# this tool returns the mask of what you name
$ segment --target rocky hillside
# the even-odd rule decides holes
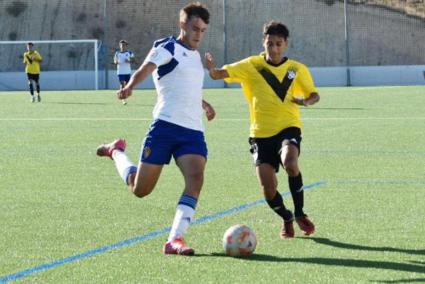
[[[127,39],[140,64],[151,47],[154,40],[164,36],[177,35],[178,10],[186,4],[186,0],[3,0],[0,3],[0,40],[92,39],[99,39],[102,44],[99,52],[100,66],[113,69],[112,56],[120,39]],[[200,52],[212,51],[219,65],[225,62],[231,62],[261,51],[261,35],[263,23],[273,19],[285,22],[291,30],[289,56],[300,60],[311,66],[346,66],[343,0],[228,0],[223,8],[223,0],[204,0],[212,15],[208,31]],[[403,0],[349,0],[350,26],[349,30],[350,64],[363,65],[425,64],[425,53],[417,47],[418,42],[425,42],[425,1]],[[37,45],[44,57],[43,70],[81,70],[93,68],[93,51],[90,46],[72,45]],[[25,45],[16,46],[0,46],[0,71],[22,70],[21,58]]]

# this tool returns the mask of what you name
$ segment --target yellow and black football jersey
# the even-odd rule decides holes
[[[240,83],[249,106],[250,116],[250,137],[263,138],[272,136],[289,127],[302,127],[298,105],[290,101],[295,97],[300,97],[307,98],[313,93],[318,93],[310,73],[307,67],[303,64],[294,60],[286,59],[280,64],[276,66],[268,63],[265,59],[265,54],[262,53],[258,55],[249,57],[233,64],[225,65],[223,68],[227,70],[229,77],[224,80],[229,83]]]
[[[26,65],[25,72],[31,74],[40,74],[40,62],[42,59],[41,55],[38,52],[34,50],[35,51],[29,52],[30,51],[25,52],[23,56],[24,60],[23,61]]]

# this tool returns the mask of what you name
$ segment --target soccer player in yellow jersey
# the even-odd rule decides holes
[[[39,78],[40,72],[40,62],[42,61],[42,57],[39,52],[33,49],[34,46],[32,42],[28,42],[27,45],[27,52],[24,53],[23,58],[23,62],[26,66],[25,71],[27,75],[28,81],[31,97],[31,102],[35,102],[34,89],[32,81],[34,81],[36,85],[37,97],[37,101],[41,103],[40,90]]]
[[[225,66],[220,69],[216,68],[211,53],[206,53],[205,57],[210,76],[214,79],[224,79],[229,83],[240,83],[248,103],[250,114],[250,149],[256,165],[256,170],[258,179],[268,205],[284,220],[280,234],[282,238],[294,238],[294,219],[306,236],[315,232],[315,226],[303,211],[304,201],[302,178],[298,163],[301,139],[301,124],[299,106],[308,106],[317,103],[320,98],[309,71],[306,66],[299,62],[287,58],[283,55],[288,45],[289,31],[283,23],[271,21],[264,26],[263,37],[264,52]],[[287,171],[290,192],[294,203],[294,214],[284,206],[282,195],[277,191],[277,174],[280,164]]]

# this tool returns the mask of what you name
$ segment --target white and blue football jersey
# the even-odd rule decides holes
[[[117,63],[117,74],[120,75],[124,75],[131,74],[131,64],[130,62],[126,62],[126,60],[130,61],[134,56],[133,52],[132,52],[128,50],[123,52],[119,51],[116,51],[115,56]]]
[[[202,92],[204,76],[204,70],[199,52],[186,46],[174,37],[168,37],[154,42],[154,45],[144,61],[156,64],[157,68],[152,74],[154,83],[158,94],[157,101],[153,111],[154,119],[159,119],[191,129],[195,130],[204,131],[202,116],[203,116],[202,101]]]

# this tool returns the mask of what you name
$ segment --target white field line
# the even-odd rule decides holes
[[[421,120],[425,119],[425,117],[332,117],[314,118],[310,118],[306,117],[308,118],[302,118],[302,120]]]
[[[377,90],[384,89],[394,89],[403,88],[406,86],[371,86],[367,87],[351,87],[347,88],[347,90],[352,91],[361,91],[368,90],[373,91],[379,89]]]
[[[151,118],[79,118],[65,117],[63,118],[0,118],[0,121],[150,121],[153,119]]]
[[[0,118],[0,121],[149,121],[154,120],[151,118],[77,118],[70,117],[58,118],[52,117],[50,118]],[[319,118],[320,117],[313,118],[305,117],[301,120],[425,120],[425,117],[325,117]],[[217,118],[213,121],[248,121],[248,118]]]

